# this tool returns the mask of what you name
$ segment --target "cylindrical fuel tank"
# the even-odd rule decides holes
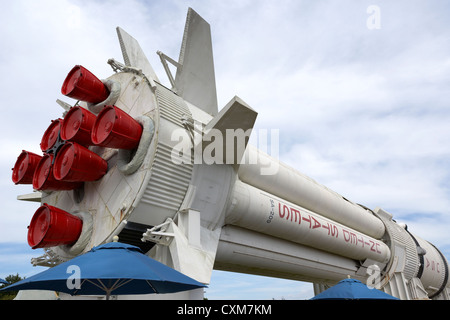
[[[365,281],[357,275],[358,267],[353,260],[292,242],[235,226],[227,225],[222,230],[215,260],[214,269],[220,270],[253,274],[320,283],[330,283],[337,282],[349,276]]]
[[[448,264],[445,258],[435,246],[417,236],[413,235],[414,238],[422,249],[420,261],[421,266],[420,266],[417,277],[420,279],[430,298],[437,295],[448,285],[448,277],[449,275]]]
[[[384,224],[367,210],[356,204],[349,201],[337,193],[318,183],[312,179],[256,148],[249,145],[243,162],[240,166],[238,171],[239,179],[253,186],[324,216],[363,233],[374,238],[379,239],[383,236],[385,229]]]
[[[315,248],[353,259],[360,260],[370,259],[385,264],[390,258],[390,250],[383,242],[320,215],[311,211],[237,180],[225,220],[226,224],[234,225]]]

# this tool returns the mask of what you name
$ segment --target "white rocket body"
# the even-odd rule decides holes
[[[366,282],[370,281],[379,288],[402,299],[449,299],[448,265],[442,254],[433,245],[409,232],[392,220],[392,216],[381,209],[371,210],[350,201],[246,143],[258,114],[236,96],[218,113],[209,25],[190,8],[180,56],[178,63],[158,51],[164,65],[171,63],[177,67],[176,78],[166,69],[173,86],[170,90],[161,84],[136,40],[121,29],[117,28],[125,65],[109,61],[119,71],[107,79],[120,86],[113,103],[142,123],[151,118],[151,128],[145,126],[139,149],[135,152],[99,147],[89,148],[108,162],[108,171],[99,181],[85,182],[82,190],[43,192],[39,200],[81,217],[83,221],[82,233],[76,244],[49,248],[44,256],[34,260],[34,264],[49,265],[70,259],[118,236],[120,241],[140,246],[150,256],[201,282],[209,283],[212,270],[217,269],[313,282],[319,285],[331,285],[349,276]],[[93,109],[90,105],[81,103],[82,107]],[[236,134],[230,140],[226,140],[229,134]],[[225,143],[219,144],[219,135]]]

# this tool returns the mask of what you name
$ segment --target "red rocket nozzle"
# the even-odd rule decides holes
[[[15,184],[32,184],[34,172],[39,162],[42,158],[42,156],[23,150],[17,159],[17,160],[13,169],[12,179]]]
[[[52,121],[50,125],[45,132],[41,140],[40,146],[42,151],[47,151],[53,147],[56,143],[57,142],[60,131],[61,123],[64,121],[61,119],[52,120]]]
[[[97,145],[105,147],[131,150],[138,146],[142,132],[142,126],[128,114],[116,106],[105,106],[98,116],[92,130],[92,141]]]
[[[91,131],[96,119],[95,115],[86,109],[78,106],[75,106],[70,109],[64,118],[60,133],[61,139],[79,143],[84,146],[89,146],[94,144],[91,139]]]
[[[33,187],[38,190],[52,190],[56,191],[65,190],[71,190],[79,188],[82,184],[78,182],[59,181],[54,178],[53,171],[53,164],[52,166],[53,155],[47,154],[42,157],[42,158],[37,165],[33,178]]]
[[[109,91],[105,85],[96,76],[86,69],[80,65],[76,65],[69,73],[66,78],[62,86],[61,91],[62,94],[78,100],[93,103],[99,103],[107,99],[109,95]]]
[[[51,247],[61,245],[70,245],[76,242],[81,234],[83,222],[77,217],[65,211],[47,204],[43,204],[35,213],[30,224],[27,237],[29,245],[34,249],[38,248]]]
[[[108,165],[106,161],[98,155],[90,150],[76,143],[68,142],[59,151],[55,159],[53,173],[55,178],[58,180],[78,182],[87,181],[94,181],[100,179],[107,171]]]

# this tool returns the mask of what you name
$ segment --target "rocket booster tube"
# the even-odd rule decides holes
[[[233,196],[233,205],[226,219],[227,223],[302,244],[357,260],[364,260],[368,258],[385,264],[390,259],[390,249],[382,242],[353,229],[274,196],[241,182],[237,182]]]
[[[326,187],[321,185],[312,179],[282,163],[265,153],[249,145],[247,149],[249,159],[258,159],[257,164],[244,163],[240,165],[238,174],[241,181],[283,199],[323,216],[340,223],[376,239],[381,239],[385,232],[385,227],[382,221],[367,210],[360,206],[346,199],[340,195]],[[273,164],[277,163],[277,174],[267,175],[260,174],[266,164]]]

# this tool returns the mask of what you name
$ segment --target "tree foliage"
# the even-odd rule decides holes
[[[21,280],[23,280],[24,279],[20,277],[19,274],[15,274],[17,275],[10,275],[5,278],[5,280],[10,284],[2,284],[0,285],[0,289],[6,287],[11,284],[15,283]],[[0,300],[13,300],[16,296],[18,292],[16,291],[7,291],[5,292],[0,292]]]

